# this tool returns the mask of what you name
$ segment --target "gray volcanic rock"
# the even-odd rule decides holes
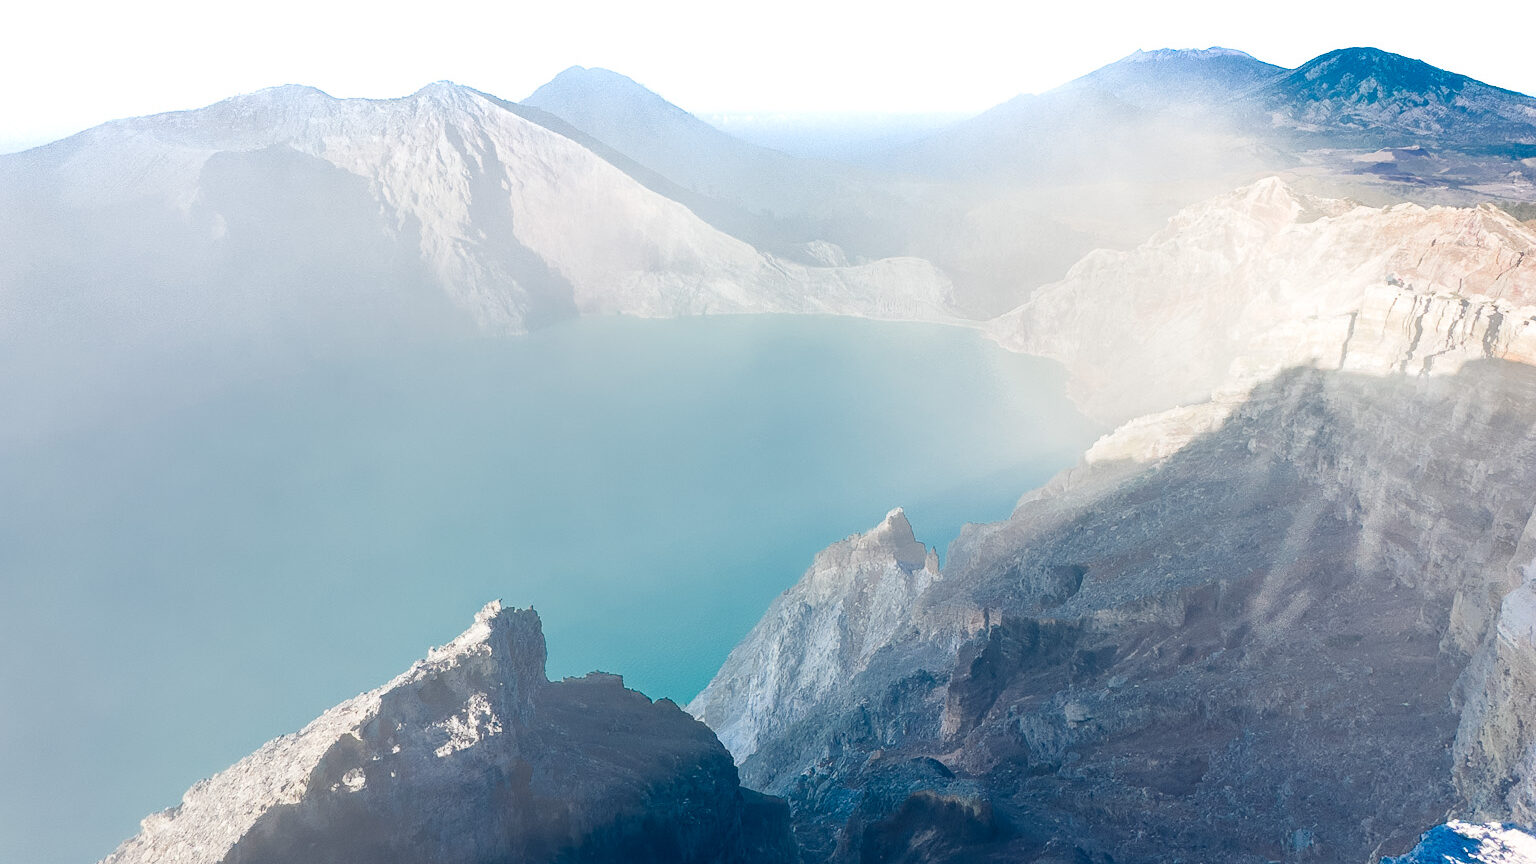
[[[898,507],[867,533],[850,537],[820,552],[801,580],[773,601],[763,619],[733,652],[711,682],[690,704],[687,709],[714,729],[739,762],[752,755],[761,739],[772,736],[809,715],[811,709],[835,697],[845,683],[868,668],[874,652],[892,641],[916,598],[928,588],[938,571],[937,553],[916,540],[903,511]],[[779,662],[761,664],[763,656],[782,658]]]
[[[966,803],[983,823],[935,822],[962,860],[1073,860],[1162,860],[1172,849],[1197,860],[1270,861],[1310,853],[1341,861],[1400,851],[1458,800],[1450,755],[1460,719],[1450,697],[1482,633],[1457,633],[1458,624],[1492,619],[1486,608],[1453,620],[1452,609],[1498,593],[1494,582],[1536,504],[1536,371],[1515,364],[1482,362],[1432,381],[1386,380],[1343,372],[1297,371],[1257,390],[1222,423],[1161,460],[1089,464],[1027,500],[1008,522],[972,529],[955,542],[942,576],[915,604],[898,637],[817,714],[758,745],[740,766],[746,784],[790,797],[806,853],[854,861],[914,797]]]
[[[1526,824],[1536,823],[1536,582],[1532,570],[1536,565],[1536,526],[1528,526],[1514,560],[1524,563],[1510,576],[1524,579],[1503,598],[1496,621],[1463,683],[1461,695],[1466,703],[1455,745],[1456,781],[1477,817],[1514,819]]]
[[[842,686],[798,703],[790,723],[759,720],[753,748],[737,751],[744,783],[789,798],[808,859],[934,861],[1366,860],[1411,849],[1419,832],[1457,810],[1488,819],[1527,819],[1536,739],[1528,720],[1535,691],[1529,589],[1515,591],[1536,551],[1536,362],[1530,232],[1492,210],[1373,209],[1301,197],[1270,181],[1183,215],[1143,250],[1100,258],[1005,322],[1032,335],[1024,350],[1059,344],[1079,397],[1106,413],[1129,395],[1144,414],[1097,442],[1079,466],[1023,499],[1008,521],[965,529],[934,577],[859,670],[806,669],[797,632],[770,616],[731,659],[727,704],[773,704],[761,686],[784,673],[845,675]],[[1184,382],[1156,378],[1185,355],[1201,359]],[[690,707],[706,718],[717,695],[708,691]]]
[[[276,739],[220,774],[191,787],[179,807],[145,818],[141,832],[105,859],[105,864],[192,864],[320,861],[383,864],[390,862],[786,862],[795,860],[784,803],[740,788],[729,755],[708,730],[665,699],[656,702],[623,687],[620,677],[601,673],[550,683],[544,675],[545,650],[539,619],[532,610],[505,609],[493,602],[477,615],[472,628],[386,685],[333,708],[297,733]]]

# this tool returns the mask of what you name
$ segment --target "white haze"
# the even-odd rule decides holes
[[[1347,45],[1376,45],[1515,90],[1536,92],[1536,69],[1527,60],[1531,5],[1513,0],[1479,4],[1477,15],[1439,15],[1429,27],[1415,14],[1382,14],[1375,7],[1305,0],[1283,6],[1236,7],[1213,0],[1174,3],[1004,4],[967,0],[942,6],[861,2],[831,4],[792,0],[767,7],[686,1],[665,3],[491,4],[451,0],[427,10],[400,2],[209,4],[178,0],[126,4],[93,2],[10,4],[0,42],[0,152],[22,149],[109,119],[205,105],[228,95],[286,83],[305,83],[342,96],[386,97],[410,92],[430,81],[448,79],[517,99],[571,64],[619,68],[690,111],[871,112],[900,113],[977,112],[1021,93],[1047,90],[1137,49],[1222,45],[1240,48],[1273,63],[1292,67],[1324,51]]]

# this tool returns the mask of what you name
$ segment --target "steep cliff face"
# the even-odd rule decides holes
[[[1501,572],[1536,503],[1535,374],[1511,363],[1482,363],[1438,379],[1389,381],[1348,373],[1299,370],[1263,387],[1170,455],[1148,462],[1113,460],[1087,465],[1030,499],[1005,523],[971,530],[953,545],[943,575],[913,605],[899,637],[815,716],[757,744],[741,766],[746,783],[791,797],[807,853],[854,861],[904,819],[899,813],[943,800],[978,816],[973,822],[932,818],[951,852],[906,860],[964,860],[994,854],[1019,860],[1156,859],[1170,849],[1225,860],[1348,859],[1400,852],[1457,801],[1450,750],[1461,718],[1450,700],[1459,676],[1491,615],[1476,602],[1498,593],[1487,574]]]
[[[1082,401],[1109,416],[1128,398],[1147,413],[1098,442],[1079,466],[1023,499],[1008,521],[968,528],[952,546],[945,568],[910,605],[891,640],[835,692],[737,754],[745,783],[790,797],[807,856],[837,860],[1024,861],[1192,860],[1360,860],[1404,852],[1451,808],[1477,808],[1486,819],[1527,818],[1530,672],[1520,579],[1536,497],[1536,368],[1529,329],[1536,280],[1523,255],[1533,240],[1523,227],[1487,210],[1372,209],[1300,197],[1270,181],[1183,216],[1153,243],[1125,256],[1100,255],[1006,321],[1018,347],[1063,358]],[[731,660],[735,681],[771,681],[784,655],[768,619]]]
[[[795,860],[784,803],[740,788],[729,756],[707,729],[665,699],[654,703],[605,673],[551,683],[544,676],[545,649],[539,619],[532,610],[504,609],[495,602],[480,612],[469,630],[383,687],[336,706],[295,734],[276,739],[227,770],[190,788],[179,807],[145,818],[141,832],[105,859],[105,864],[197,864],[320,860],[336,862],[529,861],[781,862]]]
[[[1526,580],[1504,596],[1496,623],[1463,682],[1462,695],[1466,703],[1455,745],[1456,780],[1474,816],[1511,819],[1529,825],[1536,824],[1536,583],[1529,561],[1520,569]]]
[[[1060,282],[1039,289],[1025,304],[991,323],[990,331],[1006,348],[1061,359],[1073,374],[1072,395],[1091,414],[1116,423],[1183,403],[1204,402],[1218,388],[1242,391],[1288,367],[1308,364],[1365,371],[1415,373],[1456,359],[1450,355],[1498,357],[1526,362],[1536,356],[1530,331],[1536,298],[1536,233],[1497,208],[1425,208],[1409,204],[1380,209],[1299,194],[1273,177],[1183,211],[1144,244],[1128,252],[1099,251],[1086,257]]]
[[[874,652],[894,641],[917,597],[930,586],[938,571],[937,554],[917,541],[903,511],[899,507],[868,533],[852,536],[819,553],[800,581],[773,601],[764,617],[733,652],[708,686],[690,704],[687,709],[714,729],[739,762],[752,755],[763,738],[775,736],[840,697],[846,682],[867,669]]]
[[[1505,824],[1473,824],[1456,820],[1426,832],[1419,844],[1408,854],[1397,858],[1383,859],[1381,864],[1522,864],[1536,860],[1536,838],[1529,831],[1518,826]]]

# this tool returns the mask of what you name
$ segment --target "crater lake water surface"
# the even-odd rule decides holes
[[[824,318],[737,317],[655,321],[587,319],[515,339],[429,342],[309,356],[226,377],[219,369],[171,395],[128,375],[96,388],[56,382],[58,369],[11,369],[12,422],[0,438],[0,566],[6,597],[0,617],[5,709],[1,714],[0,860],[95,861],[136,830],[138,818],[177,802],[183,789],[358,692],[377,686],[462,630],[488,599],[537,608],[545,624],[551,677],[607,669],[650,696],[690,700],[764,610],[826,544],[876,525],[892,506],[905,506],[919,539],[944,551],[964,522],[1002,519],[1022,493],[1074,462],[1095,432],[1065,401],[1060,370],[1044,361],[1009,354],[965,329]]]

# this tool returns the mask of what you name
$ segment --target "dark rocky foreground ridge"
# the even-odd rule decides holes
[[[180,806],[145,819],[141,831],[105,860],[110,864],[192,862],[322,862],[368,864],[419,862],[691,862],[711,864],[791,861],[795,855],[784,802],[741,788],[730,756],[710,732],[668,700],[652,701],[605,673],[551,683],[544,675],[545,648],[539,618],[533,610],[505,609],[493,602],[478,614],[471,629],[388,684],[333,708],[296,734],[276,739],[239,763],[188,791]]]
[[[1299,370],[1260,388],[1226,421],[1158,463],[1109,462],[1084,468],[1028,499],[1008,522],[972,531],[953,546],[941,579],[913,600],[893,639],[796,723],[760,734],[755,751],[738,752],[746,784],[790,798],[808,859],[847,861],[1186,861],[1359,860],[1402,851],[1485,778],[1457,778],[1458,732],[1469,697],[1457,686],[1482,638],[1536,499],[1536,441],[1530,433],[1536,376],[1528,367],[1489,362],[1444,380],[1385,382],[1344,373]],[[1411,443],[1413,425],[1434,429],[1434,454]],[[754,661],[721,673],[749,682],[766,670]],[[715,698],[708,690],[694,708],[711,721]]]

